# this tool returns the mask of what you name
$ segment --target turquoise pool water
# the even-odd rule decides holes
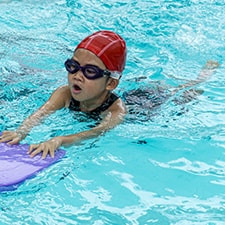
[[[117,31],[127,41],[128,51],[127,67],[118,90],[119,95],[131,88],[155,85],[168,85],[175,86],[195,78],[207,60],[212,59],[220,63],[219,69],[207,82],[200,84],[195,88],[205,90],[197,99],[186,104],[176,105],[173,101],[179,94],[170,99],[154,111],[148,120],[143,121],[140,115],[135,121],[127,119],[124,123],[101,137],[87,141],[81,145],[68,148],[66,158],[41,172],[34,178],[26,181],[16,191],[0,193],[0,225],[49,224],[81,224],[110,225],[157,224],[161,225],[174,224],[224,224],[225,218],[225,99],[224,57],[225,27],[224,2],[219,0],[206,0],[112,1],[92,0],[88,1],[62,0],[42,0],[38,1],[24,0],[1,0],[0,8],[0,130],[15,129],[21,122],[44,102],[55,88],[66,83],[67,75],[62,63],[70,56],[77,43],[86,36],[99,29],[109,29]],[[93,122],[84,120],[78,121],[74,120],[73,115],[65,109],[51,116],[42,124],[34,129],[23,142],[33,143],[45,140],[52,136],[80,131],[87,128]],[[146,76],[137,83],[134,78]]]

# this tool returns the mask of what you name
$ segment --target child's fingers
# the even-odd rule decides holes
[[[44,160],[49,153],[51,157],[54,158],[55,148],[50,145],[46,144],[44,150],[43,148],[42,160],[43,158]]]
[[[51,149],[50,150],[50,155],[53,159],[55,154],[55,149],[53,148]]]
[[[0,143],[5,142],[7,142],[5,138],[2,136],[0,138]]]
[[[36,149],[38,145],[36,145],[32,144],[32,146],[31,144],[27,152],[29,154],[35,149]]]
[[[1,142],[8,142],[13,140],[13,137],[9,136],[1,136],[0,141]]]
[[[18,136],[18,134],[16,132],[6,131],[5,132],[4,131],[0,137],[0,142],[7,142],[9,144],[15,144],[19,143],[20,139]]]
[[[30,154],[31,157],[33,157],[41,152],[43,152],[42,155],[42,159],[45,159],[49,153],[51,157],[54,158],[55,154],[55,147],[50,145],[49,143],[42,143],[40,144],[34,144],[30,145],[29,149],[27,153]]]
[[[50,148],[48,145],[41,143],[42,144],[38,144],[30,145],[28,152],[28,155],[29,153],[31,157],[33,157],[40,153],[40,152],[44,152],[42,154],[42,160],[43,158],[44,160],[49,153],[51,157],[54,158],[55,149],[54,148]]]
[[[35,145],[30,145],[29,149],[27,153],[30,154],[31,157],[33,157],[42,151],[42,149],[41,144],[33,144]]]
[[[7,144],[14,145],[14,144],[18,144],[20,140],[19,138],[15,138],[12,140],[7,142]]]
[[[43,150],[42,157],[42,159],[45,159],[48,154],[49,150],[47,147]]]
[[[12,131],[3,131],[2,134],[2,136],[12,133]]]

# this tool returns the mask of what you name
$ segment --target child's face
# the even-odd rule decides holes
[[[91,105],[92,104],[97,104],[98,102],[102,102],[108,92],[107,87],[107,81],[112,78],[104,77],[103,77],[92,80],[91,79],[87,79],[82,72],[83,71],[79,71],[73,74],[69,73],[68,74],[68,81],[71,92],[71,94],[73,98],[81,102],[85,102]],[[107,68],[105,66],[101,59],[96,56],[96,55],[89,51],[84,49],[77,49],[74,54],[73,56],[73,60],[77,61],[80,65],[81,66],[89,65],[93,65],[98,67],[103,70]]]

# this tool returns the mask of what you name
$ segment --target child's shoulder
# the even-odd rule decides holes
[[[61,92],[70,92],[69,86],[67,85],[61,85],[63,86],[59,86],[56,90],[56,91]]]
[[[69,86],[68,85],[64,85],[59,87],[53,92],[53,95],[56,95],[69,96],[71,95],[70,92]]]
[[[70,100],[71,96],[70,90],[68,85],[66,85],[58,87],[53,93],[52,92],[51,99],[54,99],[58,101],[59,100],[63,101],[66,106]]]

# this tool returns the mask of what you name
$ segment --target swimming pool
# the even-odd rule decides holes
[[[169,85],[175,86],[196,77],[202,66],[210,59],[217,60],[221,65],[211,79],[196,87],[205,91],[195,100],[183,105],[177,105],[170,99],[154,111],[150,120],[129,120],[99,138],[86,141],[81,145],[68,148],[66,158],[23,183],[16,191],[0,193],[0,216],[1,224],[117,224],[225,224],[225,168],[225,137],[224,65],[225,9],[223,1],[215,0],[186,0],[134,1],[130,0],[120,1],[107,1],[41,0],[37,2],[29,0],[5,0],[0,2],[0,60],[0,130],[16,128],[25,118],[45,101],[56,87],[66,83],[67,75],[62,63],[72,54],[74,47],[82,38],[99,29],[109,29],[117,31],[127,41],[128,51],[127,65],[117,93],[121,94],[130,87],[147,86],[160,80]],[[45,140],[52,136],[79,131],[90,125],[90,121],[74,121],[73,115],[63,110],[51,116],[41,125],[33,129],[24,142],[32,143]],[[135,82],[135,77],[146,76],[139,82]]]

